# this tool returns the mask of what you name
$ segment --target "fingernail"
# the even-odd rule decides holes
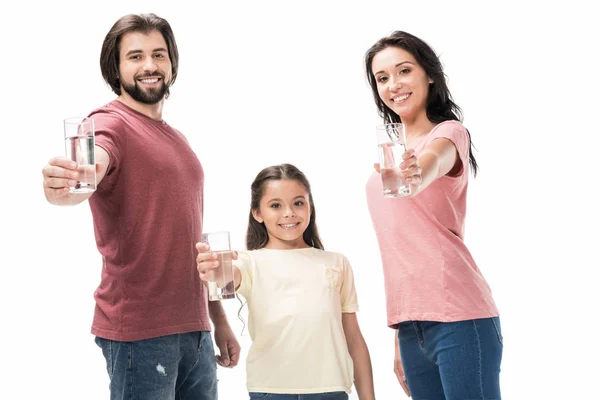
[[[77,183],[77,181],[73,180],[69,180],[68,183],[69,186],[75,186]]]
[[[69,167],[73,169],[76,168],[76,163],[74,162],[71,162],[69,165],[71,166]]]

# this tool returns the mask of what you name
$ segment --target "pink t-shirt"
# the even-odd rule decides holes
[[[183,135],[163,121],[155,121],[116,100],[90,113],[95,123],[96,145],[106,150],[110,156],[110,164],[106,175],[89,201],[93,217],[97,246],[102,256],[101,282],[94,295],[96,304],[92,328],[92,333],[103,338],[120,341],[133,341],[173,334],[211,329],[208,316],[206,291],[197,274],[195,243],[200,240],[202,229],[204,176],[200,162]]]
[[[459,121],[446,121],[436,126],[416,147],[417,157],[427,145],[437,138],[447,138],[455,144],[463,166],[457,177],[444,176],[436,180],[422,192],[413,197],[399,198],[383,198],[381,178],[378,173],[373,173],[366,186],[367,202],[378,241],[383,265],[387,305],[388,325],[393,327],[402,322],[411,320],[449,322],[498,316],[498,312],[488,285],[463,241],[467,190],[469,174],[469,139],[466,130]]]

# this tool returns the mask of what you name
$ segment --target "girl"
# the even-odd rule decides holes
[[[251,187],[251,206],[246,241],[248,251],[240,253],[234,264],[234,282],[237,289],[246,298],[249,309],[249,332],[253,342],[247,360],[247,385],[251,399],[290,400],[295,399],[318,400],[325,399],[346,400],[354,382],[360,400],[374,400],[373,378],[369,353],[358,324],[356,314],[358,307],[351,267],[347,259],[341,254],[324,251],[317,229],[315,209],[309,183],[303,173],[289,163],[266,168],[258,174]],[[198,270],[203,281],[209,272],[218,266],[215,253],[210,253],[207,245],[198,242]]]
[[[368,205],[380,248],[384,271],[389,326],[397,329],[395,370],[404,389],[416,399],[500,399],[499,374],[503,348],[498,312],[489,287],[463,241],[469,168],[476,174],[477,164],[471,150],[470,134],[460,122],[461,112],[450,95],[440,61],[432,49],[420,39],[405,32],[396,32],[378,41],[366,53],[366,71],[379,113],[386,123],[399,122],[404,124],[408,149],[400,166],[406,179],[411,185],[411,197],[391,199],[382,197],[382,183],[379,175],[373,174],[366,186]]]

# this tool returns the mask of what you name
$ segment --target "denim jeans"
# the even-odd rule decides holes
[[[499,378],[503,347],[503,341],[499,317],[446,323],[411,321],[399,324],[398,334],[402,361],[409,389],[414,400],[501,400]]]
[[[111,400],[217,400],[216,360],[210,332],[202,331],[167,336],[131,342],[119,342],[96,337],[96,342],[101,349],[105,358],[110,381]]]
[[[250,400],[261,400],[265,399],[272,400],[348,400],[348,394],[344,392],[334,392],[311,394],[278,394],[258,393],[250,392]]]

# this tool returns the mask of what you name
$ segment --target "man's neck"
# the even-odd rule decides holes
[[[145,104],[137,101],[127,94],[123,92],[117,99],[126,105],[134,110],[143,114],[154,120],[162,121],[162,112],[164,101],[164,99],[155,104]]]

